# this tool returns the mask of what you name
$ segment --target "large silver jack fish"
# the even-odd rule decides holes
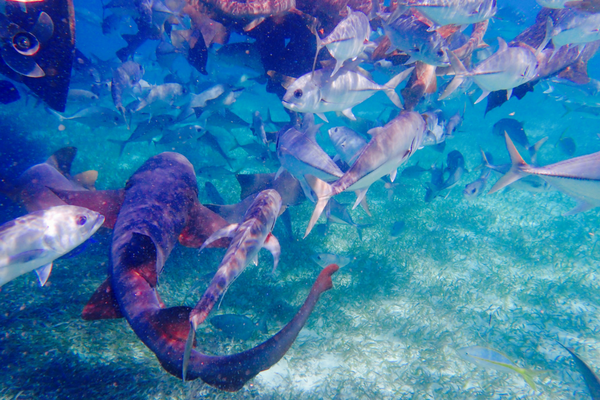
[[[505,134],[506,143],[512,163],[510,170],[492,187],[488,194],[493,193],[518,180],[528,175],[536,175],[563,193],[577,200],[579,205],[564,215],[571,215],[600,206],[600,152],[590,154],[563,161],[543,167],[538,167],[527,164],[520,155],[509,136]]]
[[[4,285],[17,277],[33,270],[37,273],[40,285],[43,286],[47,281],[52,269],[52,264],[54,260],[66,254],[90,238],[102,225],[105,219],[101,214],[82,207],[63,205],[31,213],[6,223],[0,227],[0,286]]]

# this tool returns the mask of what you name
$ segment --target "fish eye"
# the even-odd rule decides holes
[[[87,217],[83,215],[80,215],[76,217],[76,224],[80,226],[83,226],[87,221]]]
[[[303,91],[300,89],[296,89],[294,92],[294,97],[297,98],[301,98],[303,94]]]
[[[437,54],[439,57],[443,57],[444,55],[444,54],[443,50],[439,50],[438,49]]]
[[[15,38],[14,42],[17,47],[22,50],[26,50],[30,48],[31,44],[30,40],[27,36],[23,35],[17,35]]]

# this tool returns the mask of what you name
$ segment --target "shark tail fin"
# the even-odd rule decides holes
[[[311,175],[306,175],[305,177],[312,189],[315,193],[317,197],[317,203],[314,210],[305,233],[304,238],[308,235],[318,220],[329,200],[333,195],[333,189],[328,183],[323,181],[318,178]]]
[[[488,193],[491,194],[505,187],[527,175],[526,173],[522,171],[522,168],[528,166],[518,152],[512,141],[509,136],[505,133],[506,144],[511,159],[512,165],[509,171],[495,183]]]
[[[402,82],[411,74],[415,67],[411,67],[398,74],[391,79],[384,85],[385,89],[385,92],[388,97],[398,108],[403,109],[402,103],[398,95],[395,91],[396,87]]]

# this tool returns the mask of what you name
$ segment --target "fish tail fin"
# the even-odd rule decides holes
[[[519,373],[527,383],[534,391],[536,390],[536,386],[534,380],[533,381],[534,376],[538,374],[538,372],[536,371],[532,371],[522,368],[514,367],[515,372]]]
[[[109,142],[116,144],[120,146],[119,155],[120,156],[122,156],[123,153],[127,142],[126,140],[120,140],[108,139]]]
[[[522,167],[528,166],[518,152],[508,134],[505,133],[506,145],[511,159],[512,165],[509,171],[495,183],[488,193],[491,194],[505,187],[527,175],[527,174],[522,171]]]
[[[361,241],[363,240],[362,233],[363,229],[373,226],[373,224],[357,224],[356,227],[357,233]]]
[[[567,105],[567,104],[563,102],[563,106],[565,110],[564,114],[560,116],[562,117],[561,118],[565,117],[567,115],[573,111],[573,109]]]
[[[455,72],[455,76],[454,78],[439,97],[438,100],[442,100],[446,98],[452,94],[463,82],[466,76],[470,75],[469,74],[463,63],[460,60],[452,51],[448,50],[447,51],[452,67]]]
[[[46,111],[57,117],[61,123],[63,122],[68,118],[60,114],[56,111],[47,107],[46,106]]]
[[[323,181],[318,178],[311,175],[306,175],[306,179],[312,189],[315,193],[317,197],[317,202],[314,210],[305,233],[304,238],[308,235],[318,220],[329,200],[333,195],[333,191],[332,187],[328,183]]]
[[[317,61],[319,52],[324,46],[316,28],[316,20],[310,27],[311,32],[315,35],[316,41],[316,50],[312,68],[312,73],[314,73],[316,66]],[[331,76],[335,75],[334,74],[333,72]]]
[[[412,67],[407,69],[395,76],[391,79],[384,85],[385,89],[385,92],[388,97],[398,108],[403,109],[402,103],[398,95],[395,91],[396,87],[408,77],[413,71],[414,67]]]

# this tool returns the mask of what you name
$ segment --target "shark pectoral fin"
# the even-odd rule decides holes
[[[97,180],[98,176],[98,171],[94,170],[90,170],[77,174],[72,178],[86,189],[94,191],[95,189],[95,184]]]
[[[491,92],[487,91],[484,90],[480,96],[474,103],[475,104],[477,104],[486,98],[490,93]]]
[[[316,113],[317,116],[322,119],[325,123],[329,123],[329,122],[325,115],[323,114],[325,113]]]
[[[393,183],[397,175],[397,168],[396,168],[392,170],[389,175],[391,183],[392,181]]]
[[[47,281],[52,270],[52,262],[49,263],[35,270],[36,274],[37,274],[40,285],[40,286],[44,286]]]
[[[348,118],[353,121],[356,121],[356,118],[353,113],[351,108],[349,108],[342,111],[342,114]]]
[[[364,188],[366,189],[356,190],[355,193],[357,197],[357,198],[352,208],[354,210],[359,205],[357,204],[362,204],[368,190],[368,188]],[[365,210],[370,217],[370,212],[367,207]],[[364,204],[362,208],[365,208]]]
[[[505,187],[527,175],[526,173],[521,171],[521,168],[527,166],[525,162],[518,152],[512,141],[506,132],[505,134],[506,145],[510,155],[512,163],[511,169],[502,177],[498,180],[490,190],[487,194],[491,194]]]
[[[333,192],[332,188],[328,183],[323,181],[318,178],[311,175],[306,175],[305,178],[310,186],[317,196],[318,200],[308,225],[305,233],[304,238],[308,235],[318,220],[329,200],[333,196]]]
[[[275,272],[276,268],[278,264],[281,251],[280,245],[278,239],[270,232],[268,236],[267,236],[263,245],[264,248],[271,252],[274,260],[273,272]]]
[[[123,316],[113,291],[110,276],[102,283],[94,293],[82,311],[82,318],[89,321],[93,320],[122,318]]]
[[[200,252],[207,246],[213,242],[219,239],[226,237],[231,238],[237,229],[240,224],[231,224],[214,232],[204,243],[200,248]]]
[[[581,200],[579,200],[577,206],[571,210],[564,214],[564,216],[570,216],[578,213],[587,211],[597,206],[592,204],[588,202]]]

